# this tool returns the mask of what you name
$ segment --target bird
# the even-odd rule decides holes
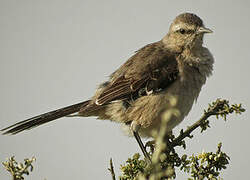
[[[110,76],[106,82],[100,84],[93,96],[88,100],[62,108],[33,117],[22,121],[5,128],[1,129],[3,134],[17,134],[25,130],[28,130],[41,125],[66,116],[78,116],[85,117],[94,116],[102,120],[109,120],[123,124],[136,139],[145,157],[149,157],[141,140],[141,137],[153,137],[153,131],[159,131],[161,125],[163,113],[171,108],[170,97],[174,97],[176,100],[175,108],[179,111],[179,116],[173,116],[169,118],[166,124],[167,131],[170,132],[185,118],[190,111],[208,77],[212,75],[214,59],[210,51],[203,44],[204,34],[214,32],[210,29],[206,28],[201,18],[193,13],[186,12],[177,16],[172,22],[166,35],[159,41],[146,45],[137,51],[122,65],[114,72]]]

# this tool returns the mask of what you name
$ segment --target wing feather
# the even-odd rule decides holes
[[[173,54],[168,52],[164,46],[161,41],[155,43],[147,45],[141,49],[124,64],[115,72],[111,76],[110,80],[105,87],[102,88],[101,92],[94,101],[96,105],[102,105],[107,104],[113,101],[120,100],[129,100],[140,97],[140,90],[146,91],[149,90],[153,92],[160,92],[158,91],[167,87],[173,82],[175,81],[178,75],[178,65],[176,58]],[[148,95],[145,92],[144,95]]]

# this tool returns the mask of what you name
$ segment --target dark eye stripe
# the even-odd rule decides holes
[[[177,31],[178,32],[182,34],[188,34],[195,33],[193,32],[195,31],[190,29],[186,30],[182,28]]]
[[[189,30],[185,32],[189,34],[194,33],[194,30]]]

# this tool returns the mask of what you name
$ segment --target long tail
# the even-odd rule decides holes
[[[2,130],[3,134],[16,134],[21,132],[25,130],[31,129],[33,128],[49,122],[60,118],[71,114],[77,112],[83,107],[87,105],[88,105],[89,101],[85,101],[77,104],[72,105],[52,111],[36,116],[23,121],[17,123],[5,128],[0,130],[1,132]]]

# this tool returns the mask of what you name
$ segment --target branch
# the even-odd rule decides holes
[[[235,112],[236,114],[240,114],[245,111],[244,107],[243,109],[240,103],[239,105],[235,104],[230,106],[229,103],[229,101],[221,99],[217,99],[216,101],[211,104],[209,104],[209,106],[207,110],[204,110],[204,113],[200,119],[195,123],[192,126],[188,127],[186,131],[181,130],[180,135],[174,139],[171,143],[171,147],[173,147],[183,145],[183,140],[187,137],[192,137],[191,134],[196,128],[200,127],[202,128],[201,132],[205,130],[209,127],[210,127],[209,124],[208,118],[211,116],[215,115],[217,119],[220,116],[224,118],[225,121],[227,116],[227,115]]]
[[[199,127],[201,127],[201,132],[205,131],[209,126],[209,122],[208,118],[211,116],[222,117],[225,121],[228,115],[233,113],[240,114],[246,110],[239,104],[229,105],[229,102],[227,100],[219,99],[209,105],[208,109],[203,111],[204,113],[199,120],[185,130],[186,131],[181,130],[180,134],[176,137],[166,132],[166,121],[173,115],[178,117],[178,110],[174,108],[177,101],[173,98],[170,100],[171,104],[173,108],[167,110],[163,117],[161,127],[159,131],[155,134],[157,138],[153,141],[147,143],[146,146],[149,146],[151,151],[152,163],[148,165],[145,160],[140,160],[138,154],[135,154],[132,159],[130,158],[126,161],[126,165],[123,165],[121,169],[122,173],[120,180],[135,179],[139,180],[143,180],[150,179],[148,180],[163,179],[172,179],[176,177],[175,168],[178,167],[186,173],[190,173],[192,178],[188,178],[191,180],[204,179],[204,178],[217,180],[220,173],[224,169],[226,169],[230,159],[227,154],[221,151],[221,142],[218,146],[216,153],[210,152],[202,152],[201,154],[189,156],[185,154],[181,156],[175,151],[175,147],[182,146],[185,150],[185,143],[184,139],[188,137],[192,139],[192,132]]]
[[[112,180],[116,180],[114,169],[112,159],[111,157],[110,162],[110,168],[107,169],[111,172],[112,178]]]

